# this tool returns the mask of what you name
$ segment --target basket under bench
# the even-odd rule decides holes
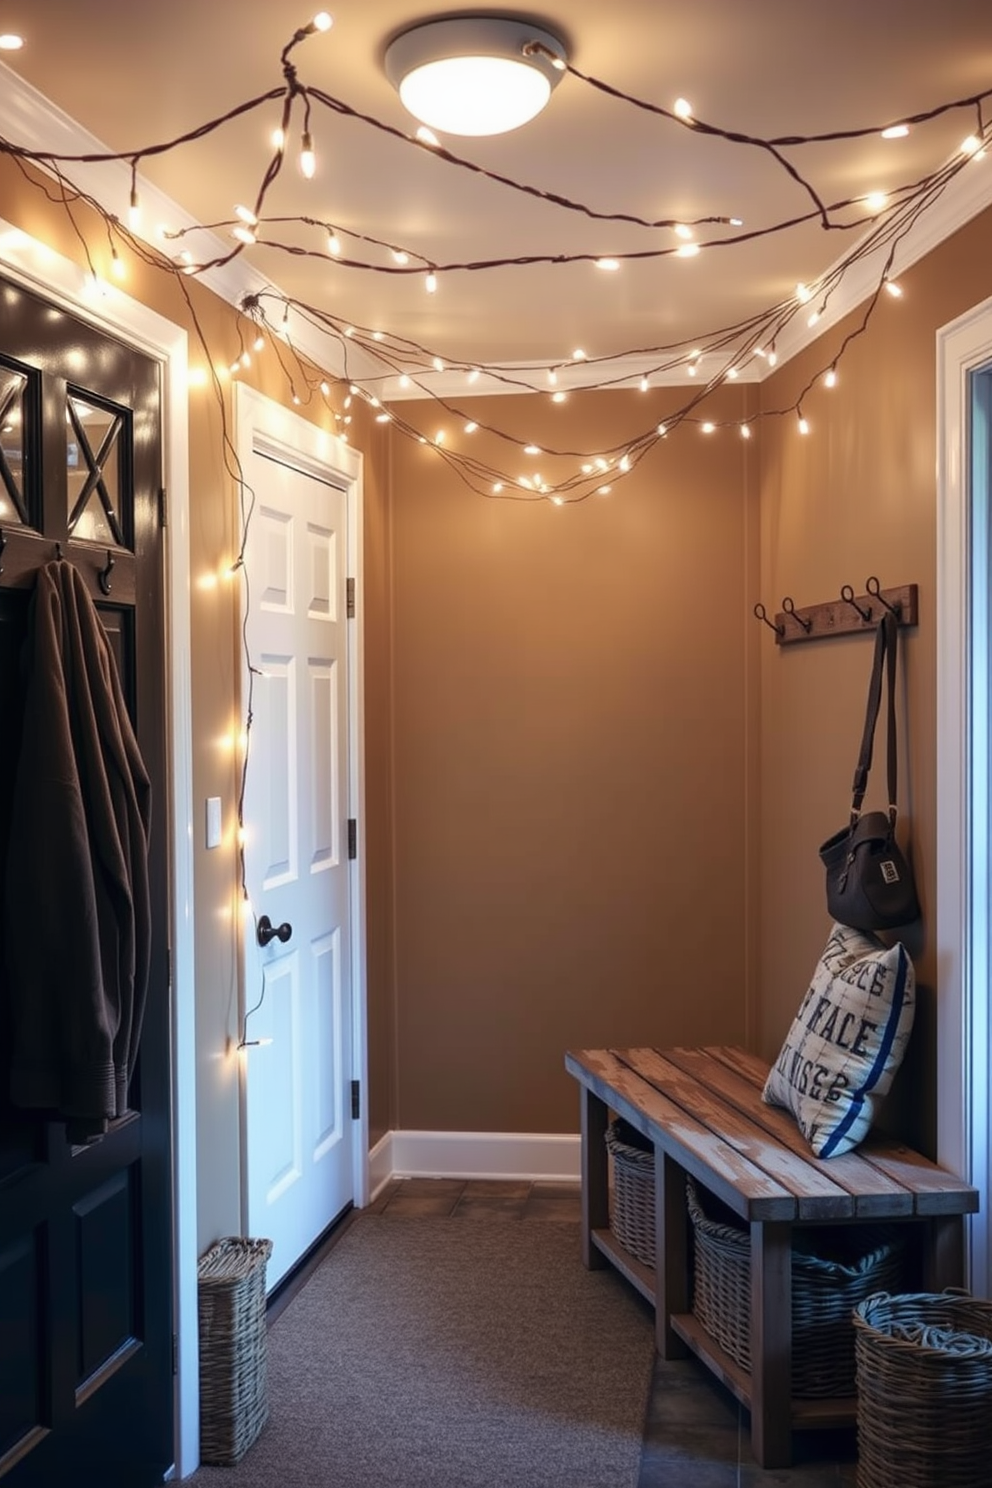
[[[902,1144],[873,1135],[855,1152],[827,1160],[814,1159],[790,1115],[761,1101],[768,1064],[738,1048],[712,1047],[701,1049],[603,1049],[568,1052],[565,1063],[581,1087],[583,1261],[591,1269],[611,1263],[656,1307],[656,1344],[663,1358],[674,1359],[693,1351],[751,1412],[752,1453],[764,1468],[791,1464],[793,1430],[854,1425],[857,1399],[792,1399],[792,1236],[795,1225],[913,1223],[919,1234],[923,1286],[934,1292],[963,1282],[964,1215],[978,1211],[979,1191]],[[743,1220],[750,1236],[750,1371],[741,1368],[704,1330],[688,1307],[691,1289],[689,1229],[685,1193],[686,1174],[702,1184]],[[654,1145],[657,1264],[652,1269],[622,1247],[609,1228],[608,1157],[605,1136],[611,1113],[621,1116]]]

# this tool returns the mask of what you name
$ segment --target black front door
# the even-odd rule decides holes
[[[81,573],[109,637],[152,792],[150,875],[152,919],[151,970],[139,1052],[125,1110],[98,1141],[76,1145],[63,1120],[12,1104],[8,1077],[10,992],[5,944],[0,943],[0,1485],[4,1488],[144,1487],[160,1481],[173,1460],[173,1232],[171,1186],[171,1097],[164,679],[164,609],[160,501],[162,471],[160,370],[157,364],[23,289],[0,280],[0,870],[8,871],[11,814],[25,684],[21,660],[30,598],[38,570],[59,554]],[[38,926],[21,922],[5,933],[32,938]]]

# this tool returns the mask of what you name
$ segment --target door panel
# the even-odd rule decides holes
[[[4,311],[0,334],[0,881],[7,866],[11,799],[19,751],[23,690],[21,658],[36,571],[60,552],[83,576],[109,637],[152,788],[152,832],[149,868],[153,922],[151,969],[139,1055],[128,1093],[128,1110],[92,1145],[72,1146],[54,1112],[17,1110],[8,1099],[9,1017],[4,946],[0,942],[0,1482],[4,1488],[51,1488],[62,1483],[138,1488],[160,1482],[173,1457],[171,1126],[170,1038],[162,561],[158,513],[161,470],[159,365],[17,287],[0,282]],[[25,923],[14,932],[30,937],[34,927]]]
[[[246,917],[246,1002],[251,1012],[245,1066],[249,1229],[275,1242],[267,1274],[271,1288],[353,1199],[347,1076],[351,1063],[350,907],[347,850],[347,735],[346,496],[340,489],[255,452],[247,474],[257,499],[244,557],[252,603],[247,614],[247,641],[254,671],[251,743],[245,793],[246,875],[253,914]],[[292,928],[291,939],[259,947],[255,926],[261,915]]]

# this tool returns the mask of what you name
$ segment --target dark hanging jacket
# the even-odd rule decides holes
[[[83,581],[72,563],[56,560],[40,570],[31,604],[25,653],[26,690],[22,740],[14,794],[4,908],[11,1038],[9,1095],[16,1106],[47,1109],[66,1120],[69,1140],[92,1141],[106,1130],[107,1121],[126,1112],[128,1085],[138,1047],[149,969],[151,924],[148,873],[150,785],[126,709],[113,652]]]

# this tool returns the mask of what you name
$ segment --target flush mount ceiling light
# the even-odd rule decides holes
[[[566,65],[565,47],[557,36],[522,20],[485,15],[448,17],[417,26],[393,39],[385,54],[385,70],[407,109],[421,122],[439,131],[460,135],[483,136],[511,131],[535,117],[545,106]]]

